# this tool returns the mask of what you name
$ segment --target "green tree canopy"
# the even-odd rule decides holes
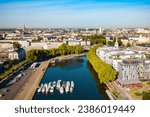
[[[131,44],[128,42],[126,46],[127,47],[131,47]]]
[[[43,37],[42,37],[38,35],[37,37],[38,41],[44,40],[43,39]]]
[[[103,35],[93,34],[95,35],[86,36],[80,35],[77,37],[84,39],[82,40],[87,40],[85,41],[89,40],[90,40],[90,41],[92,45],[100,43],[106,44],[106,37]]]
[[[13,48],[16,49],[17,49],[21,48],[21,44],[17,43],[19,42],[14,42],[13,44]]]
[[[43,59],[51,57],[54,57],[58,55],[59,55],[76,54],[74,53],[78,54],[81,53],[85,50],[84,49],[83,47],[78,45],[79,46],[68,46],[67,44],[63,44],[57,49],[43,50],[38,50],[34,49],[27,52],[26,55],[26,60],[31,61],[37,61],[39,59]]]
[[[111,65],[107,64],[101,60],[101,59],[96,56],[96,50],[98,47],[103,45],[104,44],[100,44],[95,46],[88,52],[87,57],[89,61],[92,65],[94,69],[97,73],[101,83],[109,83],[107,82],[112,81],[116,79],[117,72],[113,69]]]

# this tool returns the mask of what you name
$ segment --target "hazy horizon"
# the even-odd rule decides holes
[[[97,28],[101,27],[132,28],[146,28],[150,27],[150,1],[148,0],[131,0],[133,1],[127,0],[121,0],[123,1],[115,0],[106,0],[108,1],[102,0],[67,0],[23,0],[0,0],[0,28],[22,28],[24,24],[28,28]]]

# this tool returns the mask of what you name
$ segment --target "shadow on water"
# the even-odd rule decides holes
[[[84,61],[85,60],[80,57],[78,57],[71,59],[62,61],[60,62],[56,62],[56,64],[54,65],[48,65],[51,67],[57,67],[58,66],[62,68],[62,69],[69,70],[77,69],[83,67],[83,64],[82,64]]]
[[[87,67],[92,75],[92,76],[96,82],[97,86],[97,87],[99,90],[99,94],[102,94],[104,97],[104,99],[109,100],[109,98],[105,91],[107,88],[105,84],[101,84],[97,74],[94,70],[92,66],[89,62],[88,60],[87,65]]]

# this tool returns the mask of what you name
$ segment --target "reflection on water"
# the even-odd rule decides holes
[[[58,62],[54,65],[50,65],[50,67],[55,67],[60,66],[62,69],[71,70],[80,68],[84,65],[82,63],[85,61],[81,58],[79,57],[72,59],[59,62]]]
[[[93,77],[96,82],[97,87],[99,90],[99,94],[101,94],[106,98],[104,99],[109,99],[108,95],[106,94],[105,89],[107,89],[106,85],[105,84],[101,84],[99,78],[98,80],[98,75],[97,74],[94,70],[92,66],[88,61],[87,63],[87,67],[92,75]]]
[[[57,91],[52,94],[42,94],[36,93],[33,98],[35,100],[97,100],[108,99],[105,93],[104,85],[100,85],[99,80],[91,65],[88,62],[86,58],[87,57],[79,57],[72,59],[57,63],[56,64],[55,66],[50,65],[45,74],[41,82],[42,83],[46,83],[59,80],[66,81],[74,81],[75,86],[74,89],[73,93],[69,95],[65,94],[62,94],[62,95]]]

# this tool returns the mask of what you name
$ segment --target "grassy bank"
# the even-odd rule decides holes
[[[117,72],[113,69],[111,65],[107,64],[101,60],[101,59],[96,56],[96,49],[101,46],[103,46],[103,44],[99,44],[95,46],[88,52],[87,57],[87,58],[91,64],[98,75],[99,80],[100,78],[100,83],[107,83],[111,81],[114,81],[116,78]]]

